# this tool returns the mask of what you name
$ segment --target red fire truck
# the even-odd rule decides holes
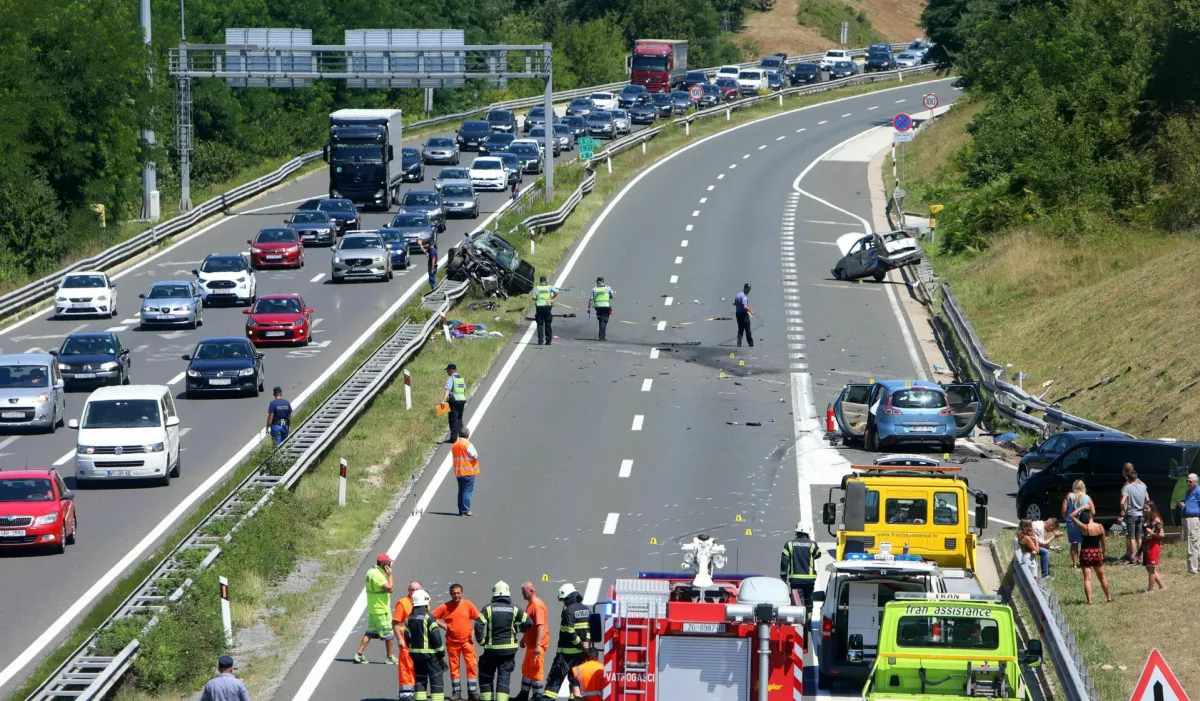
[[[669,92],[677,86],[682,86],[687,72],[687,52],[688,42],[684,40],[636,40],[633,51],[630,80],[632,84],[645,86],[649,92]]]
[[[795,701],[801,698],[806,617],[804,607],[792,605],[790,588],[778,578],[755,576],[713,576],[713,569],[724,565],[724,547],[703,534],[684,546],[686,561],[684,567],[696,573],[639,573],[638,579],[618,579],[609,589],[610,600],[596,604],[592,619],[593,639],[602,639],[606,701]]]

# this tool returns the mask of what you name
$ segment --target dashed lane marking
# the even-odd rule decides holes
[[[777,136],[776,141],[780,141],[785,139],[787,137],[784,135],[782,135],[778,137]]]
[[[683,260],[682,256],[677,256],[675,259],[674,264],[678,265],[683,263],[682,262]]]
[[[619,478],[629,478],[632,472],[633,460],[631,459],[623,459],[619,471]]]
[[[643,380],[641,388],[641,392],[649,392],[651,389],[653,380],[651,378],[647,378]]]
[[[875,110],[879,108],[879,106],[873,106],[868,108],[868,111]]]
[[[175,376],[170,380],[169,380],[167,384],[170,385],[176,384],[184,379],[186,372],[181,372]]]
[[[323,279],[326,275],[326,273],[321,273],[310,279],[310,283],[316,283]]]
[[[691,232],[694,228],[694,225],[690,224],[689,224],[685,226],[685,231]]]
[[[670,284],[674,284],[678,282],[678,275],[672,275],[669,280]]]
[[[665,320],[663,321],[659,321],[657,324],[656,329],[659,331],[665,331],[666,322]]]
[[[842,118],[846,118],[847,117],[852,116],[852,113],[846,113],[841,116]]]
[[[698,217],[700,213],[700,210],[694,210],[692,214],[693,217]]]
[[[818,121],[818,125],[823,125],[827,123],[829,121],[827,120],[823,120],[819,122]]]
[[[673,297],[669,296],[665,298],[664,302],[664,306],[671,306],[673,303]]]
[[[796,130],[796,133],[801,133],[807,130],[805,129],[807,128],[800,128]]]
[[[607,516],[603,529],[603,534],[608,535],[614,535],[619,517],[619,513],[610,512]]]
[[[74,458],[77,452],[73,449],[57,460],[52,464],[55,466],[61,466],[65,464]]]
[[[707,187],[707,191],[712,191],[715,189],[715,185],[710,185]]]
[[[705,204],[707,201],[707,197],[701,197],[699,203],[701,204]]]
[[[639,414],[634,417],[631,430],[634,431],[641,431],[643,426],[644,420],[644,415]]]
[[[660,351],[658,348],[652,348],[650,351],[650,359],[658,359]]]
[[[765,144],[758,147],[758,150],[763,150],[768,147]]]
[[[718,173],[717,179],[720,180],[724,178],[725,176],[725,174],[724,173],[720,173],[719,175]]]
[[[681,247],[687,247],[688,245],[688,239],[685,239],[681,240]]]

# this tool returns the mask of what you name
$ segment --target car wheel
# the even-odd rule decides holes
[[[879,267],[877,267],[873,274],[873,279],[877,282],[883,282],[887,275],[887,271]]]
[[[60,415],[56,424],[56,427],[60,428],[65,426],[65,416]]]
[[[198,308],[196,315],[195,327],[202,326],[203,324],[202,312]]]
[[[338,276],[333,276],[331,281],[335,284],[342,284],[343,282],[343,278]]]
[[[168,472],[156,481],[156,486],[167,487],[170,485],[171,477],[171,473],[169,469]]]
[[[130,378],[127,372],[123,377],[120,383],[122,385],[129,385],[131,380],[130,379]]]
[[[954,442],[944,444],[941,446],[943,454],[949,454],[953,453],[955,445]]]
[[[306,336],[299,342],[299,346],[304,347],[308,346],[311,341],[311,332],[312,334],[311,328],[306,331]]]
[[[391,268],[389,268],[387,274],[387,280],[391,281],[394,277],[394,270]]]
[[[64,554],[66,550],[66,527],[65,522],[61,525],[60,536],[55,545],[50,548],[56,554]]]
[[[1018,487],[1022,486],[1029,477],[1028,469],[1022,465],[1018,467],[1017,477]]]
[[[76,516],[74,525],[69,535],[65,536],[64,540],[65,544],[70,545],[75,545],[77,541],[78,521],[77,516]]]
[[[1032,520],[1044,520],[1048,512],[1043,502],[1038,498],[1034,498],[1027,502],[1021,510],[1020,517]]]
[[[169,473],[169,476],[173,478],[178,478],[181,474],[181,465],[182,457],[181,452],[177,457],[176,463]]]
[[[864,438],[864,447],[866,451],[873,452],[878,452],[878,442],[877,431],[869,428],[865,431]]]
[[[833,272],[835,279],[842,281],[845,281],[847,278],[845,270],[840,267],[836,267]]]

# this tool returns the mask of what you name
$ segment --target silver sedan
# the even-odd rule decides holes
[[[445,137],[431,137],[425,144],[421,151],[422,161],[427,164],[459,165],[460,151],[458,145],[453,139]]]
[[[146,329],[156,326],[174,326],[181,325],[193,329],[203,324],[202,295],[200,288],[194,281],[163,281],[154,283],[146,293],[139,295],[141,299],[140,314],[141,328]]]
[[[631,131],[631,119],[629,113],[624,109],[615,109],[611,111],[616,129],[618,135],[623,134],[629,134]]]
[[[341,239],[334,251],[332,261],[332,281],[338,285],[348,279],[375,279],[386,282],[393,277],[390,251],[378,233],[372,232],[348,234]]]

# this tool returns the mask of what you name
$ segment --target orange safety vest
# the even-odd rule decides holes
[[[467,439],[463,438],[459,438],[452,446],[451,450],[453,459],[453,464],[456,477],[469,476],[479,475],[478,459],[470,456],[468,450],[471,445]]]
[[[599,661],[589,660],[573,668],[572,672],[579,683],[583,698],[601,698],[604,687],[603,665]]]

